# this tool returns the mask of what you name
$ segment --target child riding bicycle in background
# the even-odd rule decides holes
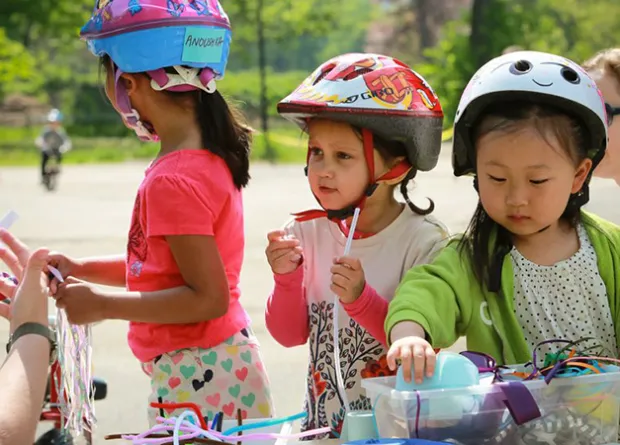
[[[59,166],[62,159],[62,154],[71,149],[71,141],[68,135],[62,125],[63,117],[62,113],[57,109],[52,109],[48,114],[47,119],[48,125],[45,126],[40,134],[35,141],[36,146],[41,150],[41,180],[43,181],[46,174],[46,167],[49,161],[53,156]]]

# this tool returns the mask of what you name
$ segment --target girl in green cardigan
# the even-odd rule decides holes
[[[588,201],[588,185],[591,173],[603,156],[607,142],[608,118],[605,105],[594,82],[577,64],[556,55],[530,51],[506,54],[490,61],[475,74],[464,91],[456,114],[452,163],[455,176],[472,174],[480,200],[466,233],[446,247],[432,264],[414,267],[404,277],[389,307],[385,328],[389,343],[388,365],[395,370],[397,358],[401,361],[405,380],[410,382],[412,373],[417,383],[434,372],[435,348],[448,348],[461,336],[466,336],[468,349],[489,354],[500,364],[519,364],[531,360],[532,350],[542,341],[555,338],[574,340],[592,337],[585,346],[600,346],[607,356],[617,357],[620,338],[620,227],[582,211],[581,207]],[[537,350],[543,355],[556,349],[556,344],[546,344]]]

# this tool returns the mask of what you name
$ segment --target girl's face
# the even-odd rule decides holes
[[[526,128],[515,133],[493,132],[480,137],[477,144],[477,171],[480,199],[485,210],[493,220],[517,236],[526,236],[535,234],[546,227],[555,225],[565,210],[570,195],[579,191],[583,185],[592,164],[591,159],[584,160],[577,165],[560,145],[556,138],[550,135],[544,139],[534,128]]]
[[[369,180],[368,168],[365,160],[362,140],[348,124],[328,120],[312,119],[308,127],[309,139],[308,179],[312,191],[324,208],[330,210],[336,210],[344,208],[359,201],[368,186]],[[374,156],[375,172],[379,175],[387,169],[385,163],[375,150]]]
[[[613,121],[609,129],[609,141],[604,159],[597,167],[595,171],[595,175],[605,178],[613,178],[620,183],[620,116],[616,116]],[[605,101],[613,107],[620,107],[620,84],[614,76],[600,71],[591,74],[602,94]]]

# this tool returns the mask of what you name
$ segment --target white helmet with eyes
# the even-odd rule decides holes
[[[532,51],[518,51],[495,58],[485,64],[475,73],[462,94],[457,111],[454,126],[452,162],[455,177],[475,173],[472,133],[472,129],[487,106],[499,102],[518,100],[551,105],[578,119],[589,132],[589,157],[593,159],[594,168],[603,157],[607,143],[608,118],[604,101],[600,92],[595,83],[579,65],[563,57],[547,53]]]

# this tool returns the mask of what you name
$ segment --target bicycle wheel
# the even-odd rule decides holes
[[[56,428],[52,428],[38,438],[34,445],[75,445],[72,437],[68,432],[64,432]]]

